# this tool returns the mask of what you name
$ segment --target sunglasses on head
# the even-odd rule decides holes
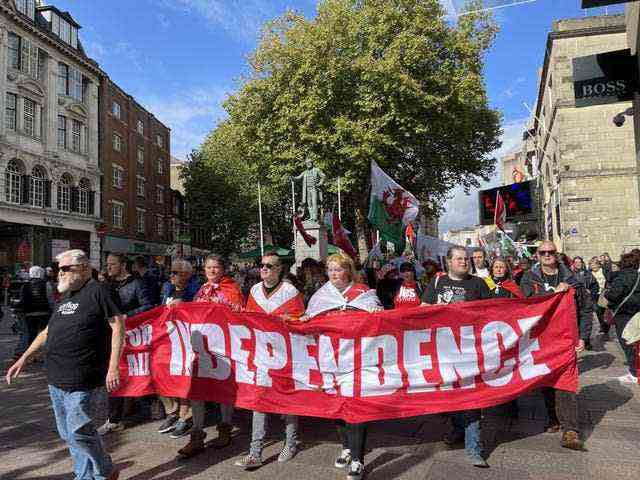
[[[558,252],[555,250],[538,250],[538,254],[542,256],[552,256],[556,254]]]
[[[264,268],[270,270],[278,266],[279,265],[276,265],[268,263],[260,263],[259,265],[261,269]]]
[[[81,264],[71,264],[73,265],[69,265],[61,266],[59,267],[59,271],[61,271],[67,273],[71,271],[72,271],[72,267],[79,266],[81,266]]]

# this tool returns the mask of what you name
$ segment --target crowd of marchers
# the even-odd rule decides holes
[[[235,311],[260,312],[275,315],[284,320],[305,322],[318,315],[329,315],[333,321],[340,322],[345,310],[329,311],[324,307],[337,298],[353,310],[376,311],[472,301],[495,297],[518,298],[546,295],[571,290],[575,298],[579,336],[575,354],[592,348],[592,326],[597,318],[601,340],[606,341],[613,326],[630,370],[618,380],[628,384],[637,384],[635,345],[621,335],[640,307],[640,250],[624,254],[614,263],[607,253],[586,262],[580,257],[568,258],[550,241],[543,241],[532,259],[491,258],[480,248],[451,247],[442,266],[433,259],[418,264],[409,257],[373,261],[365,268],[344,254],[330,255],[324,263],[307,258],[293,275],[277,252],[266,252],[255,266],[231,267],[222,255],[207,256],[201,273],[186,259],[175,259],[165,279],[149,270],[141,256],[131,266],[124,255],[109,254],[106,271],[100,276],[91,270],[88,257],[80,250],[67,251],[58,256],[57,275],[48,276],[44,268],[33,266],[13,308],[17,312],[19,337],[15,361],[5,376],[10,384],[30,362],[39,361],[39,349],[45,347],[47,381],[60,437],[67,442],[73,461],[76,478],[116,479],[120,474],[103,447],[101,436],[122,431],[132,418],[159,421],[157,432],[177,439],[188,436],[188,442],[178,450],[178,455],[185,460],[205,451],[205,420],[209,404],[184,398],[148,397],[133,399],[109,397],[107,421],[96,429],[90,415],[90,404],[95,389],[116,390],[120,383],[118,366],[124,339],[126,318],[160,305],[172,306],[182,302],[215,302]],[[559,432],[561,447],[583,451],[584,447],[578,423],[578,399],[575,393],[545,387],[542,392],[548,415],[547,432]],[[476,467],[489,467],[482,444],[481,409],[450,413],[451,431],[443,440],[447,445],[464,444],[467,460]],[[368,423],[350,424],[338,419],[334,422],[343,447],[335,459],[335,467],[345,469],[347,479],[355,480],[364,477]],[[234,463],[247,470],[261,467],[268,414],[254,411],[248,453]],[[234,405],[213,405],[221,413],[213,448],[225,448],[233,442]],[[285,439],[277,461],[288,462],[299,450],[298,417],[285,414]],[[509,415],[518,416],[518,401],[508,404]]]

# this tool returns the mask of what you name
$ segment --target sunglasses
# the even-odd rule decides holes
[[[171,271],[171,275],[174,275],[175,276],[186,272],[178,271]]]
[[[557,252],[556,250],[540,251],[539,249],[537,253],[542,256],[552,256],[556,254]]]
[[[276,265],[268,263],[260,263],[259,266],[262,270],[262,268],[266,268],[266,269],[270,270],[278,266],[279,265]]]
[[[59,271],[67,273],[72,271],[72,267],[79,266],[83,265],[81,264],[71,264],[73,265],[69,265],[61,266],[59,267]]]

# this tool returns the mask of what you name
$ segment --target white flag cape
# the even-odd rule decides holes
[[[325,312],[333,310],[339,310],[354,309],[372,312],[381,306],[380,302],[376,294],[375,290],[369,290],[361,294],[351,301],[346,300],[341,292],[330,282],[326,282],[312,297],[309,302],[306,313],[309,317],[313,317]]]

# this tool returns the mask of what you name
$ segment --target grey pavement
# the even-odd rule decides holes
[[[621,353],[615,340],[605,341],[595,338],[593,351],[581,355],[580,421],[588,452],[577,452],[560,448],[558,434],[544,434],[546,415],[541,395],[534,393],[519,399],[520,415],[518,419],[509,419],[501,407],[485,410],[483,420],[483,438],[491,469],[482,470],[466,465],[462,449],[447,449],[441,438],[448,430],[448,420],[443,414],[401,420],[377,422],[371,425],[366,458],[367,479],[407,479],[452,480],[465,478],[480,479],[619,480],[640,478],[640,387],[620,385],[615,378],[625,372]],[[121,479],[139,480],[226,479],[287,479],[321,480],[344,479],[346,474],[332,466],[340,448],[334,427],[329,420],[301,418],[302,451],[289,463],[277,464],[283,430],[282,422],[273,415],[271,419],[271,436],[264,454],[266,465],[256,471],[244,472],[232,463],[248,450],[250,427],[249,412],[237,411],[234,420],[238,427],[232,446],[218,451],[211,447],[187,462],[176,459],[176,451],[186,443],[186,439],[174,440],[156,433],[159,421],[133,425],[121,432],[106,437],[107,448],[121,471]],[[15,386],[0,385],[0,478],[4,480],[49,479],[53,480],[72,479],[70,458],[64,444],[57,437],[42,365],[34,364],[29,366]],[[0,324],[0,359],[3,375],[9,365],[16,338],[11,332],[9,315]],[[104,398],[98,398],[96,409],[97,423],[104,419]],[[214,424],[206,427],[209,440],[217,434]]]

